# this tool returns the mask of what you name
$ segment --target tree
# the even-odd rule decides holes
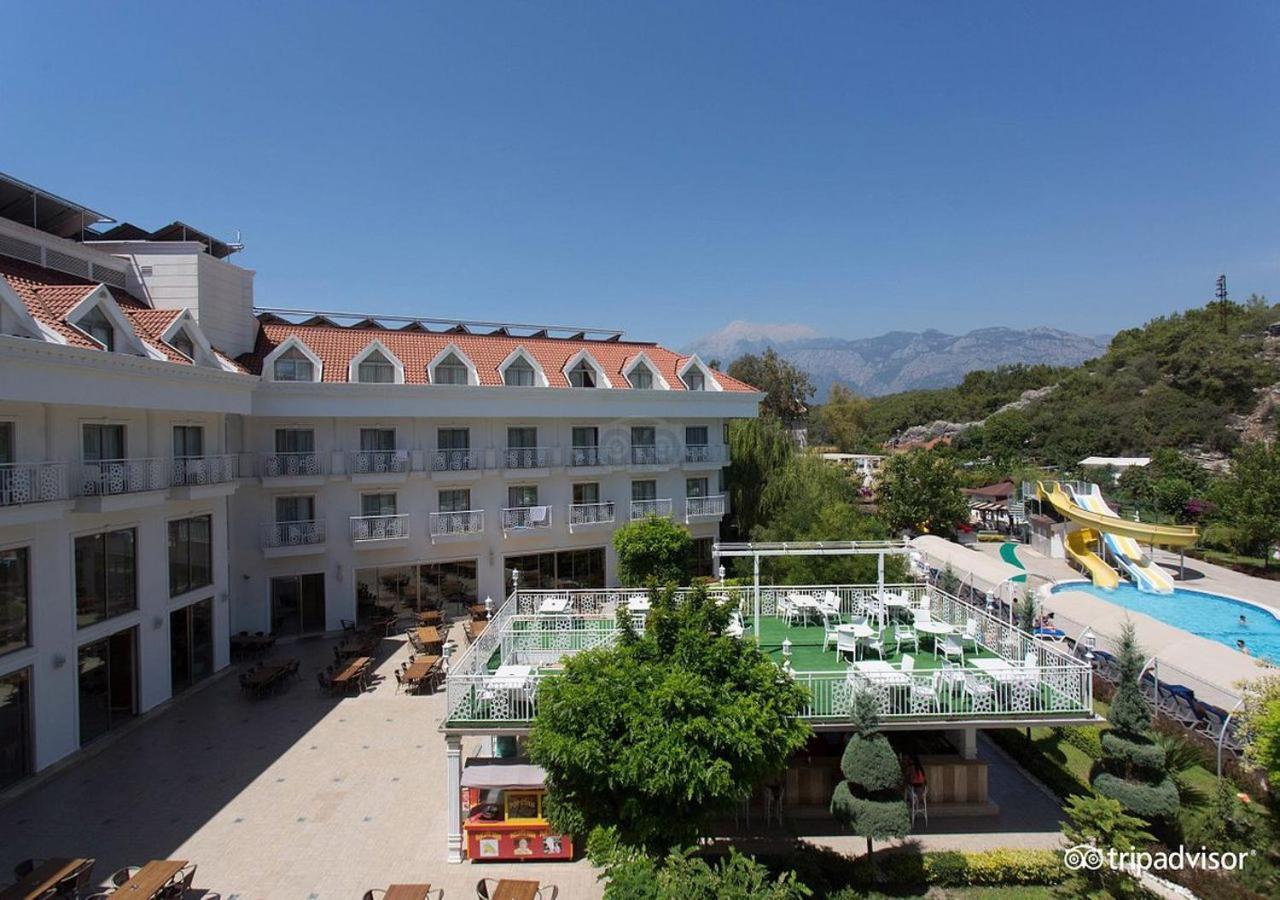
[[[1026,412],[1020,409],[1012,409],[994,414],[986,419],[981,427],[982,451],[994,461],[998,467],[1008,468],[1022,459],[1032,436],[1032,429],[1030,419]]]
[[[765,519],[766,511],[763,500],[765,488],[795,454],[795,444],[778,419],[763,417],[758,419],[735,420],[730,424],[730,448],[731,464],[725,472],[734,532],[742,538],[749,536],[754,528]]]
[[[618,555],[619,580],[626,586],[644,585],[652,578],[660,584],[683,583],[686,579],[687,565],[692,546],[692,540],[687,529],[664,517],[651,516],[631,522],[617,529],[614,534],[613,543]]]
[[[951,460],[937,450],[917,450],[889,457],[880,468],[876,491],[878,512],[883,520],[894,532],[905,530],[945,534],[953,533],[956,526],[968,519],[968,505],[960,489],[960,476]]]
[[[852,718],[853,732],[841,759],[841,770],[844,778],[833,791],[830,808],[833,817],[841,824],[866,840],[868,858],[873,853],[873,840],[904,836],[910,829],[910,811],[903,797],[903,776],[897,756],[887,738],[876,730],[878,723],[875,698],[869,692],[857,692],[853,698]]]
[[[1133,624],[1127,621],[1122,630],[1116,656],[1117,684],[1107,717],[1112,727],[1102,735],[1102,755],[1092,772],[1092,785],[1097,794],[1117,800],[1126,811],[1162,827],[1174,827],[1180,806],[1178,787],[1167,771],[1165,748],[1151,737],[1149,708],[1141,692],[1140,680],[1145,661],[1137,641]]]
[[[808,405],[816,390],[807,374],[778,355],[774,349],[769,348],[761,355],[748,354],[735,359],[728,367],[727,374],[760,390],[766,395],[761,404],[761,411],[765,415],[774,417],[789,427],[805,419],[808,413]]]
[[[870,403],[841,384],[834,384],[831,389],[827,401],[815,410],[812,423],[817,442],[834,445],[842,452],[855,452],[864,446],[867,433],[867,419]]]
[[[527,745],[531,760],[547,771],[548,812],[557,829],[581,835],[598,828],[615,828],[622,844],[658,853],[694,843],[711,820],[729,814],[757,785],[780,774],[813,732],[800,716],[809,694],[786,676],[754,643],[724,635],[730,619],[729,606],[713,602],[699,586],[677,605],[674,590],[653,591],[647,629],[640,635],[627,630],[615,645],[568,657],[563,672],[539,686],[538,707]]]
[[[1243,685],[1244,706],[1239,715],[1240,730],[1243,737],[1245,759],[1264,772],[1269,782],[1274,785],[1280,784],[1280,677],[1270,676]]]
[[[1131,853],[1155,839],[1145,830],[1145,822],[1127,813],[1118,801],[1102,796],[1074,796],[1069,797],[1065,809],[1067,820],[1062,823],[1065,841],[1069,847],[1092,847],[1100,851],[1114,850]],[[1104,863],[1100,865],[1076,865],[1072,894],[1087,896],[1131,896],[1139,893],[1131,878],[1125,873]]]
[[[1238,535],[1244,551],[1262,556],[1265,566],[1269,564],[1271,549],[1280,539],[1280,439],[1271,445],[1261,441],[1243,444],[1234,452],[1228,476],[1219,484],[1217,494],[1221,516]]]

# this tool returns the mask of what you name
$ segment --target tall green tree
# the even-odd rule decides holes
[[[1141,691],[1141,674],[1146,662],[1132,623],[1127,621],[1122,630],[1116,655],[1117,685],[1107,716],[1112,728],[1102,735],[1102,755],[1092,773],[1092,786],[1099,795],[1117,800],[1127,812],[1168,829],[1175,825],[1180,807],[1179,792],[1176,784],[1167,771],[1165,748],[1153,739],[1151,731],[1151,713]]]
[[[814,410],[811,425],[811,443],[831,444],[843,452],[855,452],[863,448],[867,442],[868,414],[870,405],[868,401],[843,385],[837,384],[831,388],[827,401]]]
[[[968,518],[968,504],[960,490],[961,482],[959,474],[951,459],[937,450],[917,450],[889,457],[880,468],[876,491],[876,502],[879,514],[888,527],[895,532],[905,530],[949,535]]]
[[[651,516],[621,526],[614,532],[613,543],[618,555],[619,578],[623,585],[632,586],[643,585],[651,579],[662,585],[671,583],[680,584],[687,580],[687,567],[692,545],[692,539],[687,529],[665,517]]]
[[[1216,493],[1222,518],[1234,531],[1242,545],[1240,549],[1263,557],[1264,565],[1269,565],[1271,550],[1280,540],[1280,436],[1272,445],[1259,441],[1241,445],[1233,455],[1228,475],[1221,482]]]
[[[810,402],[815,392],[814,386],[808,375],[791,363],[779,356],[774,349],[768,348],[760,355],[748,354],[735,359],[728,367],[727,374],[760,390],[766,395],[761,404],[761,413],[776,418],[789,427],[796,425],[807,417]]]
[[[841,758],[841,769],[844,779],[836,787],[831,800],[831,813],[836,820],[855,834],[865,838],[869,858],[873,851],[873,841],[903,836],[910,831],[910,811],[903,797],[903,776],[897,756],[885,735],[877,731],[878,719],[874,697],[868,691],[854,694],[851,718],[854,731]]]
[[[764,493],[769,483],[785,466],[796,453],[794,442],[784,426],[776,418],[763,417],[754,419],[736,420],[730,424],[730,447],[731,463],[726,471],[726,484],[730,499],[731,532],[744,539],[765,519],[767,511],[764,500]]]
[[[694,843],[713,819],[729,814],[758,785],[780,774],[813,732],[799,716],[809,698],[806,689],[785,677],[754,643],[725,635],[731,612],[697,587],[678,605],[672,591],[654,591],[646,630],[640,635],[627,630],[618,644],[569,657],[561,674],[540,685],[537,711],[527,745],[530,758],[547,771],[548,813],[556,828],[582,836],[597,828],[614,828],[621,843],[657,854]]]
[[[1146,831],[1146,824],[1142,819],[1129,815],[1119,801],[1103,796],[1086,796],[1076,795],[1068,798],[1064,811],[1067,817],[1063,824],[1063,833],[1067,847],[1092,847],[1102,851],[1133,852],[1153,842],[1153,836]],[[1097,867],[1090,865],[1077,867],[1068,888],[1072,896],[1091,897],[1123,897],[1143,895],[1130,876],[1121,870],[1103,864]]]

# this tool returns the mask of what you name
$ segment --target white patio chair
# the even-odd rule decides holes
[[[914,657],[908,654],[904,654],[901,660],[900,669],[903,673],[908,674],[914,671],[914,667],[915,661]]]
[[[823,615],[824,638],[823,649],[824,653],[832,644],[838,644],[839,631],[837,630],[840,623],[837,615],[828,612],[824,610]]]
[[[910,709],[912,713],[926,713],[936,711],[939,705],[938,687],[939,673],[935,671],[928,675],[917,675],[912,677],[910,688]]]
[[[966,672],[963,677],[965,694],[970,699],[973,712],[993,712],[995,699],[995,690],[990,683],[979,679],[976,675]]]
[[[895,646],[897,651],[901,652],[903,646],[909,644],[917,652],[919,652],[919,641],[917,633],[910,626],[899,625],[894,627]]]
[[[827,590],[820,601],[820,605],[823,611],[831,613],[838,617],[841,615],[842,607],[840,598],[833,590]]]
[[[940,651],[945,660],[954,658],[963,664],[964,658],[964,649],[961,640],[955,636],[948,636],[935,643],[935,655]]]
[[[777,602],[778,614],[780,618],[783,618],[788,627],[792,625],[795,620],[798,616],[798,612],[789,594],[779,598]]]
[[[725,630],[725,634],[731,637],[741,639],[744,635],[746,626],[740,611],[734,609],[731,613],[729,622]]]
[[[918,627],[922,624],[928,625],[932,622],[931,611],[927,609],[912,609],[913,626]]]
[[[978,653],[978,624],[976,618],[968,617],[966,620],[963,632],[960,636],[961,644],[971,644],[973,653]]]
[[[878,633],[864,641],[864,645],[868,651],[874,651],[879,658],[883,660],[886,654],[886,645],[883,637],[883,633]]]
[[[948,695],[953,701],[963,689],[965,675],[963,666],[944,658],[942,662],[941,675],[941,683],[946,686]]]
[[[854,635],[848,632],[837,632],[836,639],[836,649],[838,656],[843,657],[847,654],[852,654],[856,659],[857,655],[858,640]]]

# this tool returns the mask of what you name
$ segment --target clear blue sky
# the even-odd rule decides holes
[[[1045,324],[1098,333],[1207,300],[1216,273],[1227,271],[1234,296],[1280,290],[1280,3],[1158,3],[512,3],[14,4],[8,7],[0,100],[0,169],[118,217],[154,227],[178,217],[229,239],[240,228],[248,247],[238,261],[257,270],[258,304],[624,327],[630,335],[678,344],[732,320],[804,322],[828,334],[857,337],[887,330]]]

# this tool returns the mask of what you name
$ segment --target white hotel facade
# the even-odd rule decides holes
[[[697,360],[613,332],[255,310],[252,272],[229,261],[238,249],[178,222],[152,232],[113,220],[12,178],[0,176],[0,790],[58,761],[229,665],[229,636],[240,631],[294,635],[336,630],[383,604],[407,609],[505,598],[514,568],[525,586],[597,587],[617,583],[612,532],[629,519],[657,513],[688,525],[706,568],[724,510],[727,421],[755,415],[760,394]]]

